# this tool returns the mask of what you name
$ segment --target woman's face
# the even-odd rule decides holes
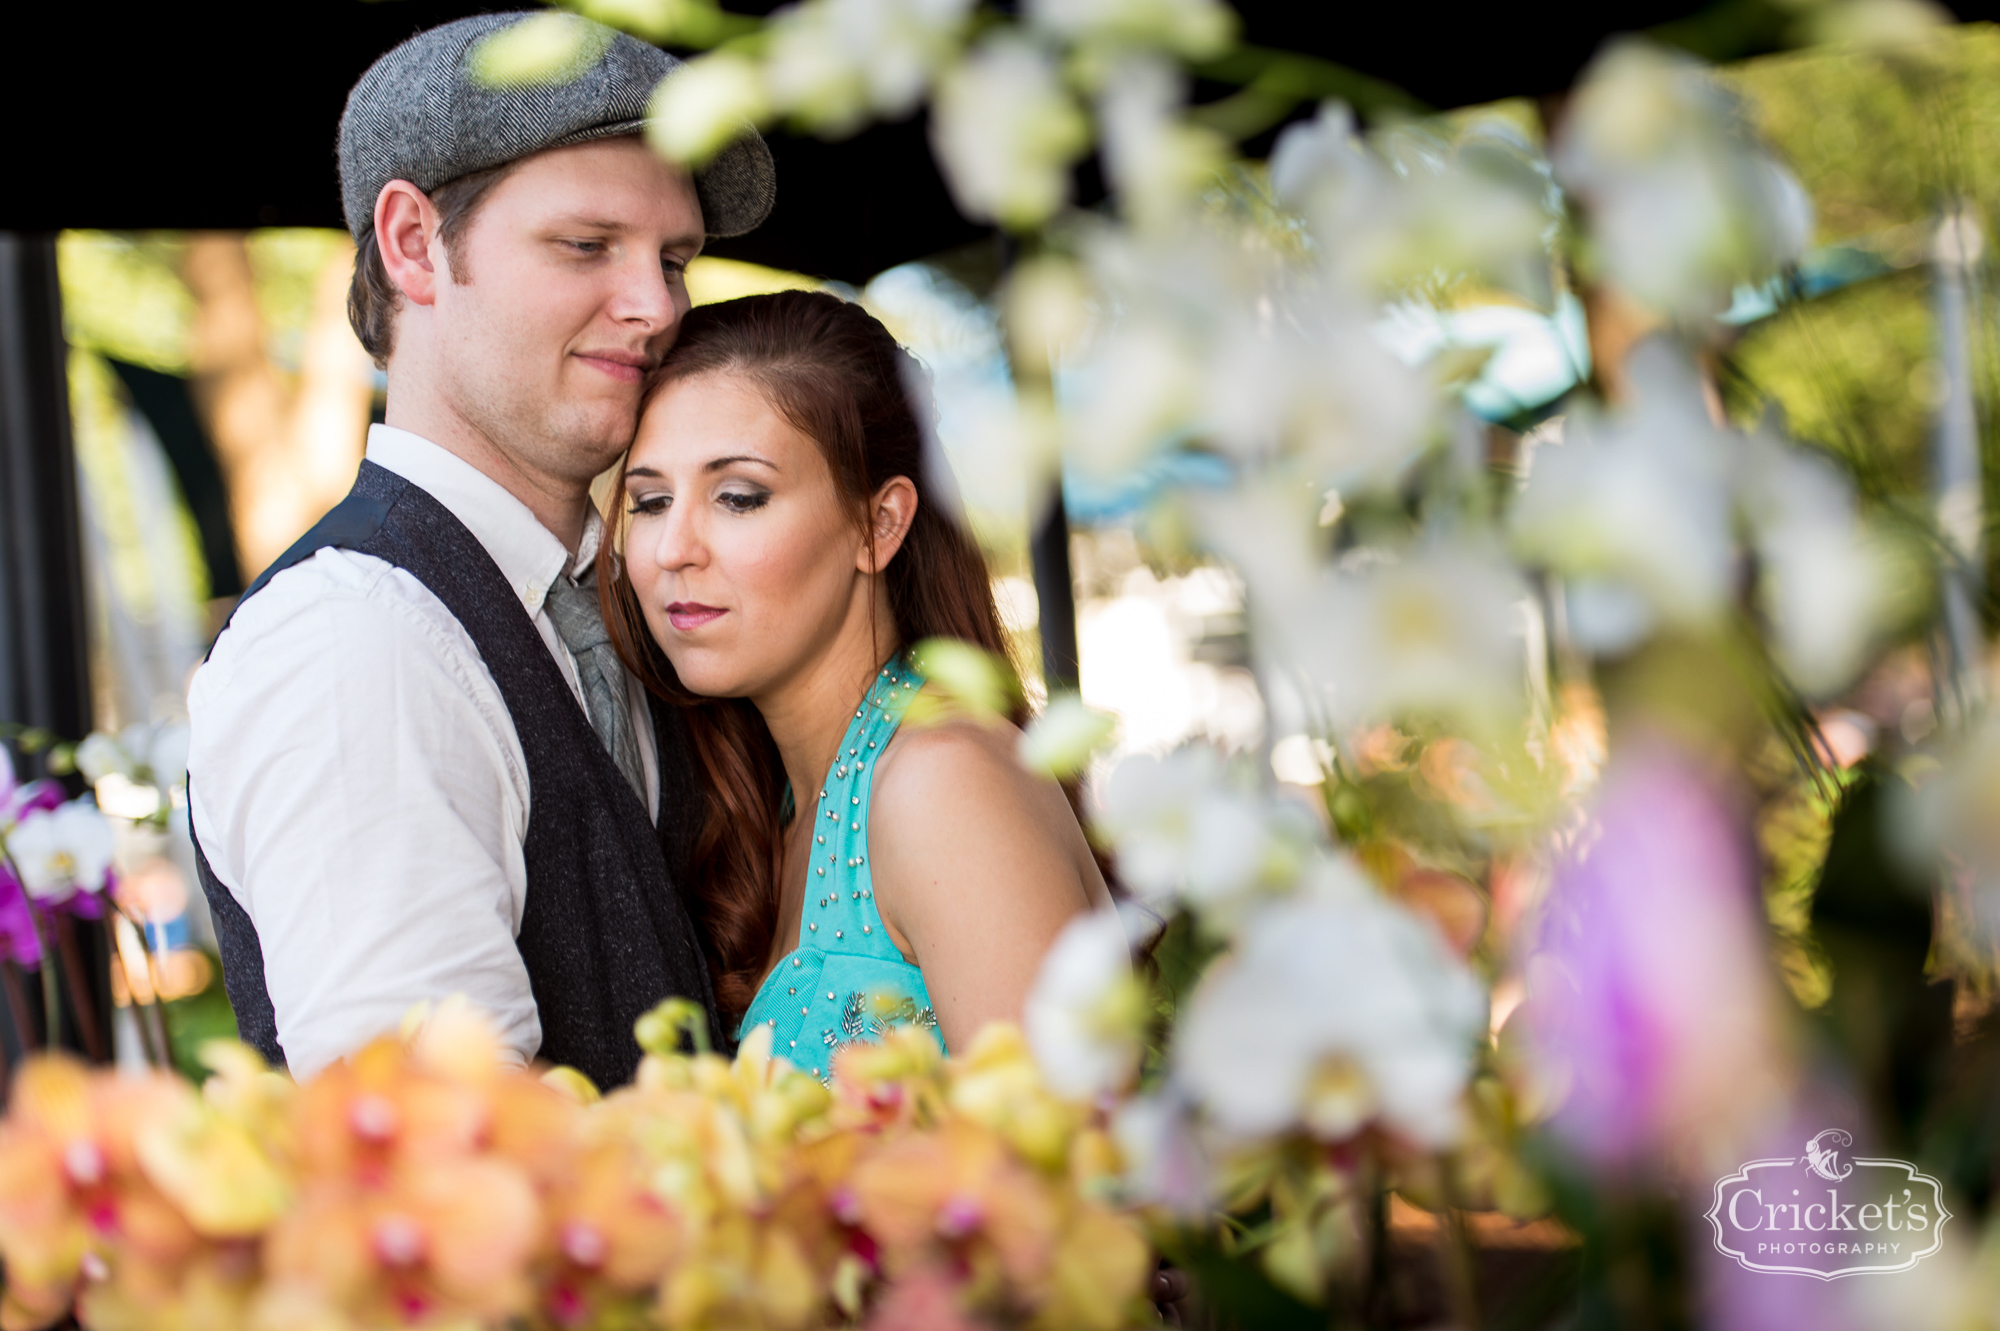
[[[870,556],[857,512],[841,499],[821,448],[782,417],[749,378],[715,371],[670,383],[653,397],[641,419],[626,471],[627,571],[650,629],[687,689],[706,696],[759,698],[781,688],[830,648],[855,618],[867,632]]]

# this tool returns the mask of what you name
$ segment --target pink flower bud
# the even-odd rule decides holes
[[[426,1250],[425,1236],[417,1224],[407,1217],[393,1214],[381,1218],[376,1222],[371,1235],[371,1247],[375,1255],[384,1265],[395,1268],[410,1268],[422,1261]]]
[[[936,1223],[937,1232],[946,1239],[954,1240],[964,1237],[979,1227],[983,1220],[983,1207],[978,1199],[961,1193],[954,1195],[945,1202],[938,1212]]]
[[[399,1127],[400,1116],[394,1103],[381,1096],[369,1094],[357,1097],[350,1107],[348,1116],[350,1127],[359,1138],[375,1144],[385,1144],[393,1138]]]
[[[573,1221],[563,1224],[560,1233],[560,1247],[565,1257],[579,1267],[593,1270],[602,1265],[608,1254],[608,1243],[601,1231],[591,1225],[582,1222]]]
[[[65,1173],[74,1186],[84,1188],[94,1187],[103,1182],[107,1166],[102,1151],[94,1142],[79,1138],[67,1144],[63,1151],[62,1160]]]

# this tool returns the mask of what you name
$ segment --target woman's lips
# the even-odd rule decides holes
[[[727,612],[723,609],[696,603],[674,602],[666,608],[669,621],[677,631],[687,632],[710,623]]]

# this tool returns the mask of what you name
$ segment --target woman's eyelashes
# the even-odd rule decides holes
[[[762,489],[731,489],[718,492],[715,501],[726,511],[733,514],[748,514],[764,507],[770,500],[770,492]],[[658,516],[664,514],[671,505],[673,498],[671,494],[655,492],[632,495],[628,512],[634,516]]]

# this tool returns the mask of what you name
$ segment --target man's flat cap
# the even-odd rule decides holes
[[[338,152],[345,218],[357,243],[372,229],[376,200],[386,183],[402,178],[427,192],[460,177],[552,148],[643,131],[652,94],[661,81],[685,66],[679,59],[628,35],[577,17],[588,29],[584,51],[601,53],[568,79],[491,86],[472,69],[472,51],[479,39],[535,16],[526,12],[472,16],[419,33],[379,58],[351,90],[340,126]],[[722,237],[745,234],[766,219],[775,201],[775,173],[768,146],[749,129],[712,159],[694,179],[708,235]]]

